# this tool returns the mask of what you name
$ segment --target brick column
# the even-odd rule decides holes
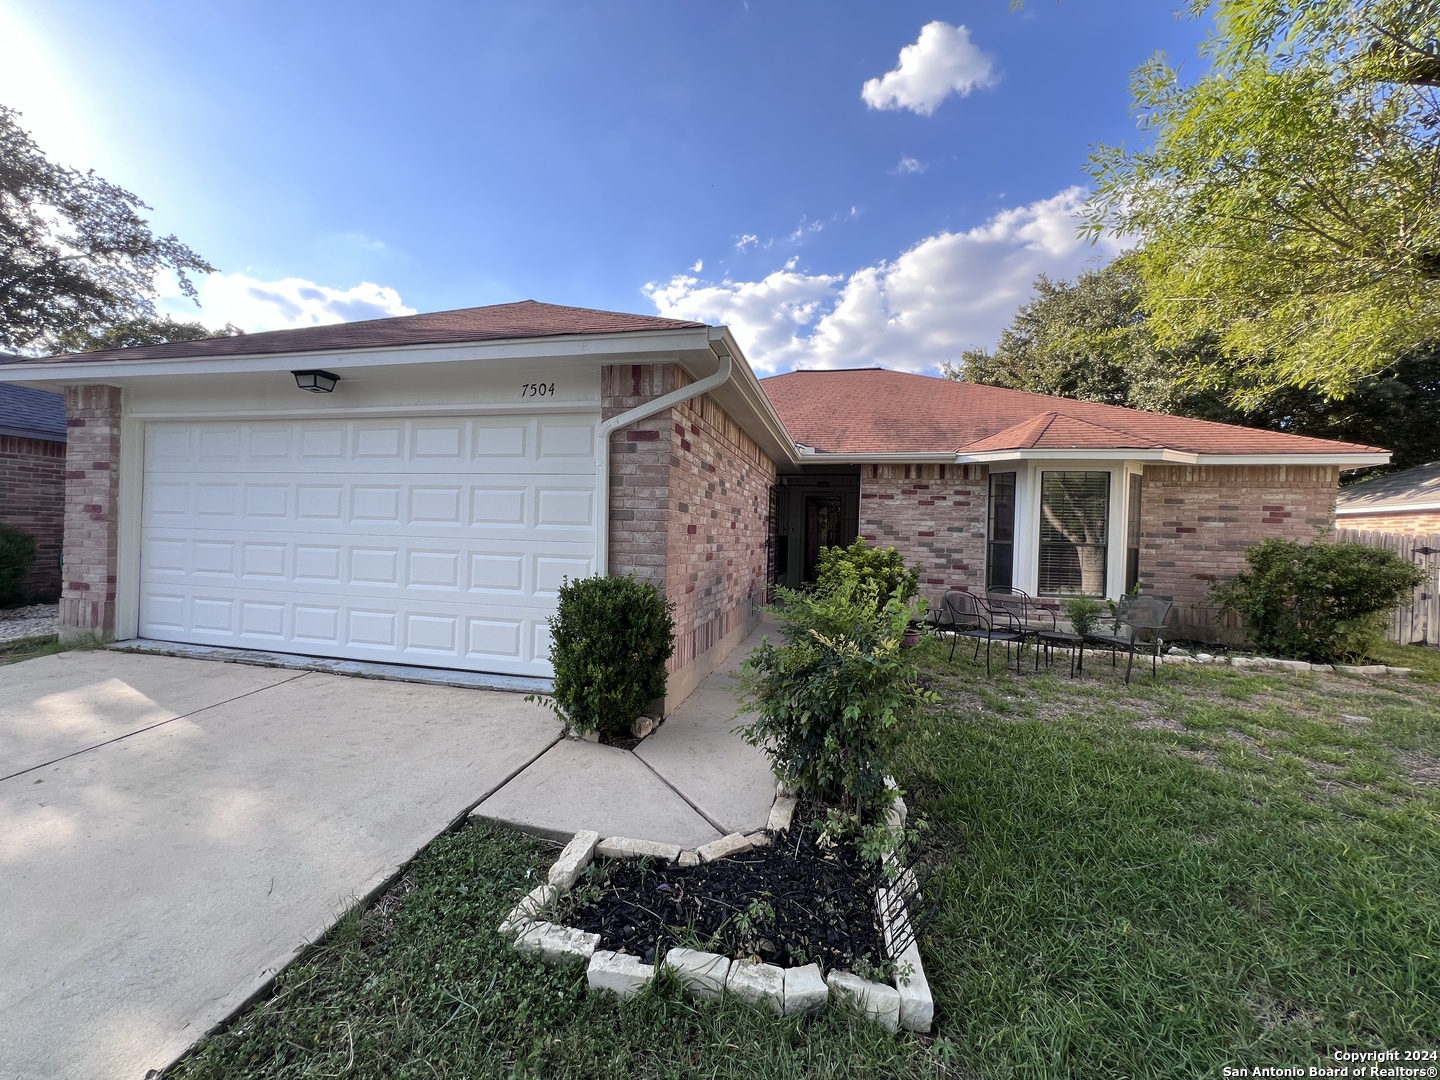
[[[114,637],[117,564],[118,472],[120,445],[121,390],[112,386],[70,386],[65,388],[68,436],[66,453],[63,587],[60,605],[60,634],[63,641],[93,634],[107,640]]]

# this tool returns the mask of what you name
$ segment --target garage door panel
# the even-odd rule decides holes
[[[567,539],[593,546],[597,520],[593,469],[587,474],[546,475],[523,482],[501,484],[451,476],[442,484],[431,478],[401,478],[371,472],[353,474],[349,479],[285,483],[247,481],[243,477],[184,480],[148,480],[143,509],[148,528],[293,533],[298,521],[308,531],[409,535],[421,528],[442,528],[478,536],[488,535],[491,527],[529,531],[535,539]]]
[[[547,627],[562,580],[593,574],[598,522],[594,475],[595,417],[496,416],[246,423],[151,424],[147,429],[141,576],[141,634],[165,639],[533,675],[549,675]]]
[[[384,469],[391,462],[405,462],[413,472],[434,469],[451,471],[468,461],[486,468],[485,463],[547,462],[547,467],[583,469],[595,456],[595,422],[590,415],[561,414],[556,416],[441,418],[388,420],[257,422],[234,425],[209,423],[157,422],[147,425],[146,466],[165,465],[168,471],[200,473],[228,465],[247,470],[258,464],[283,472],[347,469],[348,463],[367,463]]]

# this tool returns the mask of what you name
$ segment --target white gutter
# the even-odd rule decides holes
[[[1336,505],[1336,514],[1340,516],[1351,516],[1373,514],[1381,515],[1385,514],[1408,513],[1440,510],[1440,502],[1416,502],[1414,503],[1399,503],[1391,505],[1367,505],[1363,504],[1349,505],[1342,503]]]
[[[609,475],[610,437],[617,430],[645,419],[690,399],[710,392],[724,385],[731,378],[733,362],[729,351],[720,351],[712,341],[711,347],[716,350],[719,360],[719,368],[712,375],[636,407],[601,423],[598,434],[597,465],[598,500],[601,508],[599,535],[597,539],[597,575],[602,576],[608,575],[608,562],[610,511],[610,479]]]

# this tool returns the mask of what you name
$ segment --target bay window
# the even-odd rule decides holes
[[[1107,471],[1062,470],[1041,472],[1038,566],[1038,591],[1040,595],[1055,596],[1077,595],[1103,597],[1107,595],[1111,474]]]

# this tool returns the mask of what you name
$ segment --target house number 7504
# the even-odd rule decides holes
[[[530,383],[522,384],[521,397],[544,396],[553,396],[555,393],[555,382],[547,383]]]

